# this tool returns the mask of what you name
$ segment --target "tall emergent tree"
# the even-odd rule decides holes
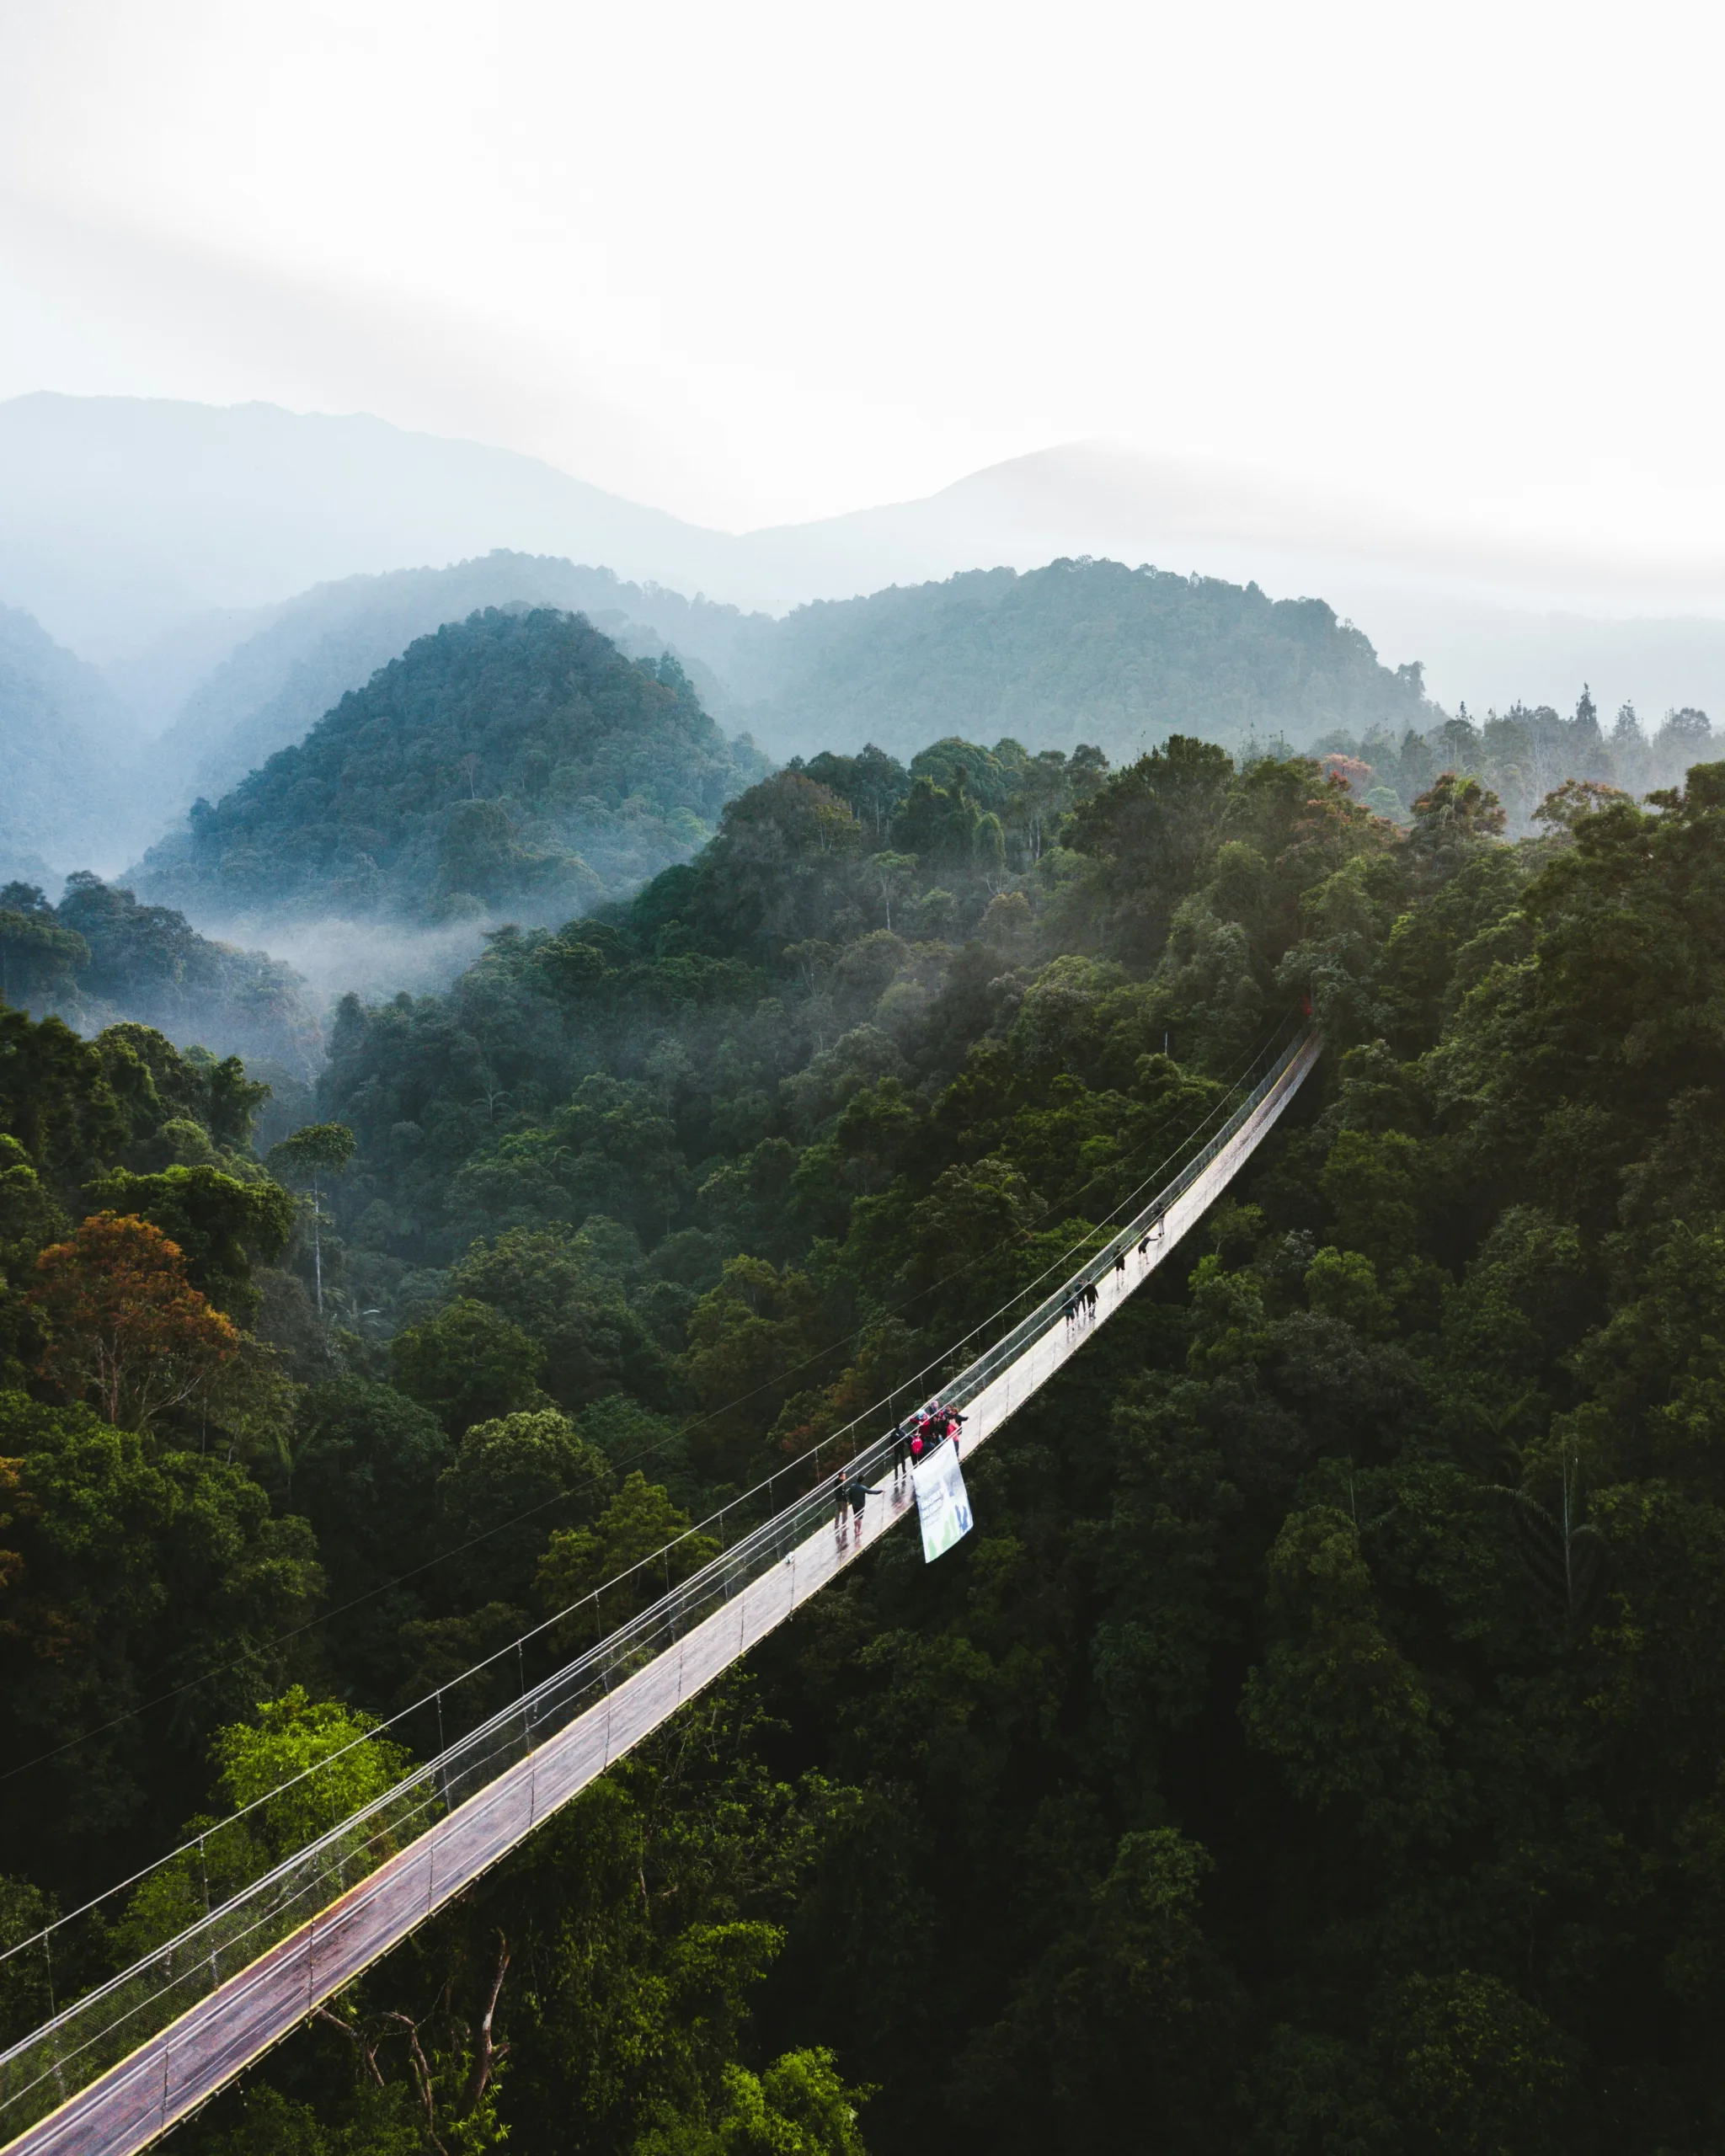
[[[270,1150],[267,1165],[278,1179],[309,1198],[313,1239],[315,1305],[320,1320],[323,1313],[321,1259],[321,1201],[323,1187],[338,1179],[350,1163],[357,1145],[354,1132],[339,1122],[306,1125]]]

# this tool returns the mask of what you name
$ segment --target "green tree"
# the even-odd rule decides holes
[[[32,1849],[45,1868],[99,1844],[105,1870],[121,1871],[152,1854],[203,1793],[203,1751],[213,1728],[240,1711],[259,1678],[286,1682],[305,1641],[276,1646],[311,1617],[323,1591],[314,1540],[304,1520],[273,1518],[266,1495],[243,1467],[194,1451],[147,1450],[142,1438],[107,1426],[86,1407],[46,1407],[15,1392],[0,1392],[0,1454],[15,1465],[14,1521],[4,1538],[17,1556],[0,1591],[0,1749],[22,1769],[0,1792],[0,1829],[8,1847]],[[142,1711],[162,1694],[175,1694],[175,1712]]]
[[[607,1461],[567,1417],[553,1411],[520,1412],[473,1425],[462,1436],[454,1460],[438,1479],[437,1493],[449,1538],[474,1545],[453,1561],[472,1593],[524,1607],[529,1603],[535,1566],[553,1529],[593,1519],[609,1493],[612,1480]]]
[[[1567,2148],[1572,2062],[1571,2048],[1547,2018],[1498,1977],[1464,1970],[1447,1979],[1414,1977],[1402,1990],[1379,2037],[1391,2058],[1391,2099],[1399,2115],[1402,2148],[1419,2151],[1510,2148],[1535,2152]]]
[[[792,1392],[809,1382],[810,1368],[827,1345],[819,1295],[805,1275],[788,1267],[780,1269],[762,1259],[740,1257],[727,1261],[719,1283],[697,1303],[690,1315],[684,1371],[704,1414],[691,1435],[693,1449],[718,1479],[754,1479],[747,1471],[753,1442],[770,1427]]]
[[[423,1324],[404,1328],[390,1344],[391,1367],[398,1389],[435,1413],[451,1436],[457,1437],[473,1424],[530,1406],[542,1396],[536,1380],[546,1357],[538,1342],[483,1303],[460,1297]]]
[[[980,814],[975,802],[964,790],[966,774],[961,766],[955,770],[952,788],[940,787],[927,776],[916,778],[894,817],[891,839],[895,851],[933,866],[970,862]]]
[[[51,2017],[54,2009],[46,1957],[39,1951],[12,1951],[52,1922],[57,1913],[52,1898],[25,1881],[0,1875],[0,1951],[8,1957],[0,1961],[0,2042],[8,2046],[23,2039]]]
[[[724,2069],[722,2100],[714,2117],[655,2127],[635,2143],[635,2156],[866,2156],[857,2113],[870,2091],[847,2087],[839,2075],[831,2051],[818,2048],[786,2053],[758,2075],[740,2066]]]
[[[538,1564],[537,1582],[541,1600],[552,1613],[570,1612],[558,1631],[559,1646],[572,1653],[609,1632],[718,1556],[721,1545],[711,1536],[690,1533],[692,1524],[661,1486],[649,1484],[638,1469],[628,1474],[606,1508],[590,1525],[554,1531]]]
[[[140,1175],[120,1167],[91,1181],[85,1193],[93,1207],[147,1220],[173,1241],[183,1255],[191,1284],[242,1325],[254,1316],[260,1299],[251,1277],[254,1264],[268,1264],[282,1252],[292,1231],[296,1209],[289,1194],[268,1179],[244,1182],[212,1165],[174,1166],[157,1174]]]
[[[1002,2019],[972,2047],[960,2065],[965,2099],[985,2111],[996,2146],[1007,2150],[1044,2146],[1060,2120],[1089,2135],[1114,2118],[1133,2115],[1165,2132],[1216,2076],[1221,2035],[1232,2003],[1204,1935],[1198,1906],[1199,1884],[1211,1864],[1204,1850],[1168,1828],[1124,1836],[1106,1875],[1092,1890],[1077,1926],[1033,1970]]]
[[[323,1188],[338,1180],[350,1167],[358,1143],[351,1129],[338,1122],[304,1125],[272,1149],[267,1161],[272,1173],[289,1187],[304,1192],[308,1198],[312,1230],[315,1305],[320,1320],[324,1313],[321,1247],[322,1195]]]
[[[571,1411],[624,1385],[649,1400],[664,1396],[663,1356],[642,1316],[629,1305],[622,1283],[597,1262],[590,1237],[585,1244],[562,1228],[520,1228],[475,1243],[449,1273],[451,1289],[458,1298],[483,1302],[530,1334],[544,1348],[543,1382],[555,1400]]]
[[[76,1182],[112,1155],[126,1141],[131,1128],[108,1081],[102,1056],[56,1017],[33,1022],[23,1011],[0,1008],[0,1129],[14,1137],[39,1171],[58,1181]]]
[[[315,1701],[296,1684],[278,1699],[257,1703],[254,1720],[222,1727],[210,1747],[216,1812],[192,1817],[181,1836],[195,1845],[151,1873],[129,1898],[114,1944],[123,1960],[136,1958],[190,1925],[206,1912],[387,1795],[412,1764],[405,1748],[377,1734],[378,1721],[334,1701]],[[369,1868],[391,1853],[387,1819],[372,1819],[355,1834],[352,1860]]]
[[[67,1001],[76,997],[76,974],[89,964],[90,952],[82,936],[60,926],[50,907],[32,907],[27,911],[0,903],[0,1003],[26,1008]],[[0,901],[18,887],[9,885]]]
[[[431,1412],[388,1386],[350,1374],[308,1389],[302,1406],[294,1463],[294,1498],[315,1524],[326,1557],[346,1545],[345,1576],[354,1581],[402,1570],[425,1552],[425,1538],[436,1513],[431,1494],[437,1476],[452,1458],[451,1442]]]
[[[1272,1604],[1289,1628],[1247,1680],[1240,1710],[1251,1739],[1279,1759],[1295,1793],[1316,1807],[1351,1800],[1366,1827],[1395,1834],[1415,1825],[1440,1833],[1454,1800],[1440,1744],[1445,1717],[1420,1676],[1387,1636],[1355,1525],[1345,1513],[1316,1509],[1289,1517],[1270,1554]]]

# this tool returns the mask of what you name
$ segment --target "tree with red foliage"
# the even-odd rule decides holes
[[[1322,760],[1327,775],[1343,782],[1355,797],[1363,799],[1375,780],[1376,773],[1372,766],[1359,758],[1338,752],[1326,755]]]
[[[147,1434],[163,1416],[203,1396],[243,1342],[238,1330],[190,1283],[183,1251],[158,1229],[137,1217],[103,1211],[84,1220],[70,1240],[45,1248],[36,1259],[37,1283],[28,1296],[48,1337],[38,1374],[72,1400],[88,1397],[112,1426]]]

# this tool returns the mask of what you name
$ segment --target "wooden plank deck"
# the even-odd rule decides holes
[[[581,1790],[865,1552],[913,1508],[908,1477],[865,1510],[857,1529],[820,1529],[654,1658],[285,1940],[197,2001],[166,2029],[8,2144],[4,2156],[131,2156],[186,2116],[522,1841],[536,1825]],[[1087,1342],[1209,1209],[1274,1125],[1321,1052],[1321,1040],[1311,1036],[1254,1113],[1167,1211],[1146,1254],[1100,1279],[1096,1316],[1052,1327],[996,1375],[969,1406],[963,1450],[967,1455],[996,1432]]]

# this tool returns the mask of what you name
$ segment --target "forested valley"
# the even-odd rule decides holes
[[[190,1837],[206,1869],[177,1860],[46,1956],[0,1959],[0,2039],[9,2042],[436,1748],[426,1716],[349,1750],[367,1727],[441,1688],[472,1719],[518,1678],[507,1657],[462,1699],[461,1673],[562,1612],[543,1656],[585,1645],[583,1598],[668,1544],[692,1567],[713,1546],[688,1528],[891,1391],[1103,1226],[1214,1107],[1262,1043],[1308,1006],[1327,1044],[1315,1075],[1224,1205],[968,1470],[977,1529],[933,1566],[901,1531],[180,2133],[208,2156],[473,2156],[502,2145],[629,2156],[1001,2156],[1086,2146],[1200,2152],[1712,2152],[1725,2147],[1725,2088],[1712,2039],[1725,1981],[1725,1699],[1714,1619],[1724,1594],[1725,766],[1702,762],[1646,801],[1566,770],[1518,819],[1466,762],[1429,772],[1401,817],[1376,814],[1347,756],[1242,755],[1179,734],[1137,761],[943,739],[906,766],[877,749],[800,760],[736,793],[695,857],[558,926],[500,927],[446,994],[340,1004],[315,1094],[287,1116],[252,1070],[134,1021],[81,1034],[9,999],[0,1027],[0,1943],[16,1943]],[[334,771],[327,726],[296,760],[275,760],[184,873],[287,876],[290,786],[360,787]],[[412,819],[372,889],[473,889]],[[685,687],[655,674],[644,707],[706,753]],[[44,968],[73,928],[12,892]],[[372,774],[397,770],[388,702],[364,706]],[[525,889],[556,844],[523,828]],[[478,749],[498,774],[531,734]]]

